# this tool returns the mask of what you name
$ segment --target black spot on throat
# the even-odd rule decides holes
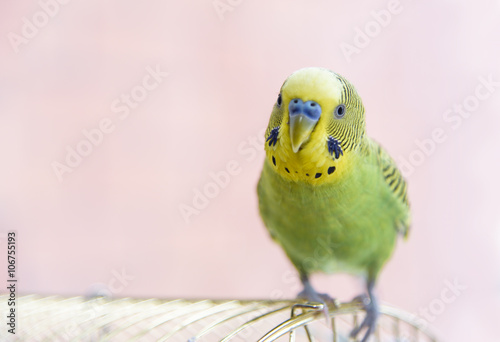
[[[335,166],[332,166],[328,168],[328,173],[329,175],[333,173],[335,170]]]
[[[272,156],[272,160],[274,165],[276,166],[276,161],[274,156]]]

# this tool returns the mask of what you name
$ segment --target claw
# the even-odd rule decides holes
[[[329,312],[329,304],[338,307],[339,305],[338,300],[334,299],[329,295],[325,293],[318,293],[312,286],[309,281],[308,277],[304,275],[301,275],[301,280],[304,288],[297,296],[298,298],[302,298],[307,300],[311,302],[315,302],[323,304],[323,313],[325,317],[328,327],[331,324]]]

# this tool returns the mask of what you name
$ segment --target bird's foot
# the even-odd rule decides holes
[[[317,302],[327,304],[335,304],[337,300],[333,298],[329,295],[326,293],[319,293],[314,290],[310,291],[311,290],[306,288],[298,294],[297,297],[300,298],[313,302]]]
[[[329,295],[325,293],[318,293],[311,285],[308,280],[303,280],[304,289],[296,296],[309,301],[310,302],[315,302],[323,304],[323,312],[328,324],[330,324],[329,305],[332,305],[338,308],[340,305],[338,300],[333,298]]]
[[[366,328],[366,332],[360,342],[366,342],[370,336],[375,330],[379,314],[378,305],[373,295],[361,295],[354,298],[353,301],[361,302],[366,312],[366,314],[361,324],[352,331],[350,335],[351,338],[356,338],[361,331]]]

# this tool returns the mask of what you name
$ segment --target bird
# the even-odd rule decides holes
[[[298,272],[303,288],[299,296],[313,302],[327,303],[333,301],[331,296],[316,292],[310,281],[310,275],[316,273],[346,273],[363,278],[366,284],[366,292],[359,296],[366,312],[363,322],[351,331],[351,337],[356,338],[364,329],[363,342],[374,332],[379,312],[379,308],[374,288],[380,272],[394,250],[398,235],[407,238],[411,220],[406,181],[392,158],[379,144],[366,135],[365,111],[361,98],[352,84],[344,77],[328,69],[319,67],[307,67],[294,72],[284,81],[272,110],[265,136],[265,149],[266,155],[257,188],[260,215],[273,240],[280,245]]]

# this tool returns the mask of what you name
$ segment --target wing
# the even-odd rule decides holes
[[[372,147],[376,155],[377,161],[385,182],[394,196],[396,200],[403,208],[404,215],[396,221],[397,230],[405,237],[408,235],[410,223],[410,209],[407,194],[407,184],[395,162],[387,152],[376,142],[372,140]]]

